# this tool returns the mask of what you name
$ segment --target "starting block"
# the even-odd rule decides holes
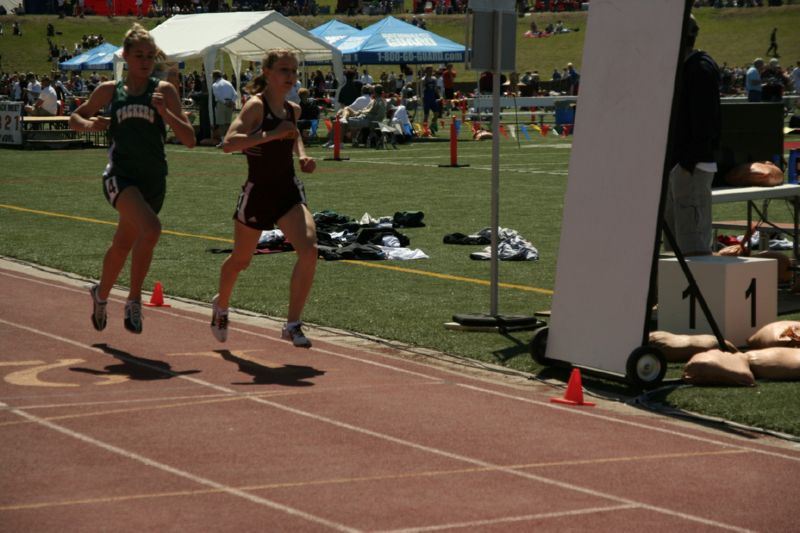
[[[745,345],[748,338],[763,326],[777,319],[777,263],[776,259],[742,257],[700,256],[686,258],[686,262],[724,338],[737,346]],[[713,333],[697,300],[696,294],[686,279],[676,258],[659,259],[658,282],[658,329],[678,334],[709,334]]]

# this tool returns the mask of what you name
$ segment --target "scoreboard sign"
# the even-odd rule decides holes
[[[0,103],[0,144],[11,145],[22,145],[22,116],[23,102],[12,102],[4,101]]]

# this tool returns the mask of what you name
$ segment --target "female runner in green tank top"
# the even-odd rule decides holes
[[[161,230],[158,213],[162,206],[166,189],[167,166],[164,148],[166,126],[170,127],[180,142],[190,148],[195,145],[194,129],[182,112],[177,91],[173,85],[152,77],[155,62],[163,56],[149,33],[140,24],[134,24],[124,37],[123,56],[128,65],[127,80],[103,82],[70,117],[70,127],[78,131],[110,131],[109,163],[103,175],[104,195],[119,214],[119,220],[113,240],[105,255],[99,284],[92,286],[90,290],[93,301],[92,323],[97,331],[106,327],[106,301],[131,251],[130,284],[124,319],[124,327],[134,333],[142,332],[141,292]],[[111,117],[95,116],[98,112],[111,104]]]

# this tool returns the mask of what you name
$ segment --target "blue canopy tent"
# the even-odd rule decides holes
[[[114,47],[114,49],[101,54],[97,54],[84,63],[84,70],[114,70],[114,57],[117,51],[122,49],[120,47]],[[179,62],[178,67],[182,70],[185,66],[185,62]],[[127,70],[127,64],[124,64],[123,68]],[[155,70],[158,71],[158,64]]]
[[[341,22],[335,19],[333,19],[328,22],[308,31],[313,35],[323,39],[330,44],[335,46],[346,38],[361,31],[356,28]]]
[[[114,70],[114,56],[122,47],[108,43],[104,43],[81,54],[67,61],[59,63],[59,66],[62,71],[68,71],[89,70],[93,71],[102,70]],[[179,62],[179,68],[184,68],[184,62]],[[127,70],[127,64],[123,67]]]
[[[101,54],[98,54],[85,63],[87,69],[94,70],[114,70],[113,59],[116,52],[121,47],[114,47],[114,50],[109,50]]]
[[[344,63],[355,64],[390,64],[457,63],[465,61],[466,48],[462,45],[423,29],[390,16],[339,42],[336,46],[342,53]]]
[[[98,63],[97,58],[113,55],[120,47],[109,43],[105,43],[100,45],[74,57],[69,60],[59,63],[59,68],[63,71],[94,70],[112,70],[114,66],[110,65],[106,68],[95,66]]]

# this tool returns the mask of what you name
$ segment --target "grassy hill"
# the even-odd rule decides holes
[[[736,8],[722,9],[702,8],[694,10],[701,29],[697,45],[709,52],[720,64],[743,65],[750,63],[755,57],[764,55],[769,43],[769,35],[773,27],[778,27],[778,41],[782,64],[787,65],[800,61],[800,41],[797,37],[797,29],[800,25],[800,4],[778,7],[742,9]],[[104,17],[71,18],[59,19],[53,15],[30,15],[21,17],[5,16],[0,18],[6,34],[0,40],[1,69],[6,72],[36,72],[41,74],[50,70],[46,32],[46,23],[53,23],[58,33],[53,40],[71,50],[84,34],[102,34],[109,43],[120,44],[125,32],[136,19],[122,16],[111,20]],[[546,80],[554,68],[562,68],[571,61],[580,71],[587,13],[535,14],[517,19],[517,71],[538,69]],[[465,42],[464,16],[460,15],[445,16],[426,16],[429,29],[456,42]],[[533,19],[540,28],[560,18],[567,27],[579,31],[544,39],[532,39],[523,37]],[[295,17],[294,21],[309,30],[329,20],[331,16]],[[355,16],[340,19],[349,24],[359,23],[364,27],[377,21],[380,17]],[[11,23],[16,20],[20,23],[23,34],[20,38],[11,35]],[[476,78],[474,72],[461,72],[459,79],[465,81]],[[149,28],[155,27],[160,21],[153,19],[143,19],[142,24]],[[636,24],[655,24],[659,21],[625,21]],[[200,68],[200,61],[187,63],[189,69]],[[608,59],[612,61],[626,61],[625,57]],[[639,74],[631,72],[632,81]],[[372,67],[377,71],[386,67]]]

